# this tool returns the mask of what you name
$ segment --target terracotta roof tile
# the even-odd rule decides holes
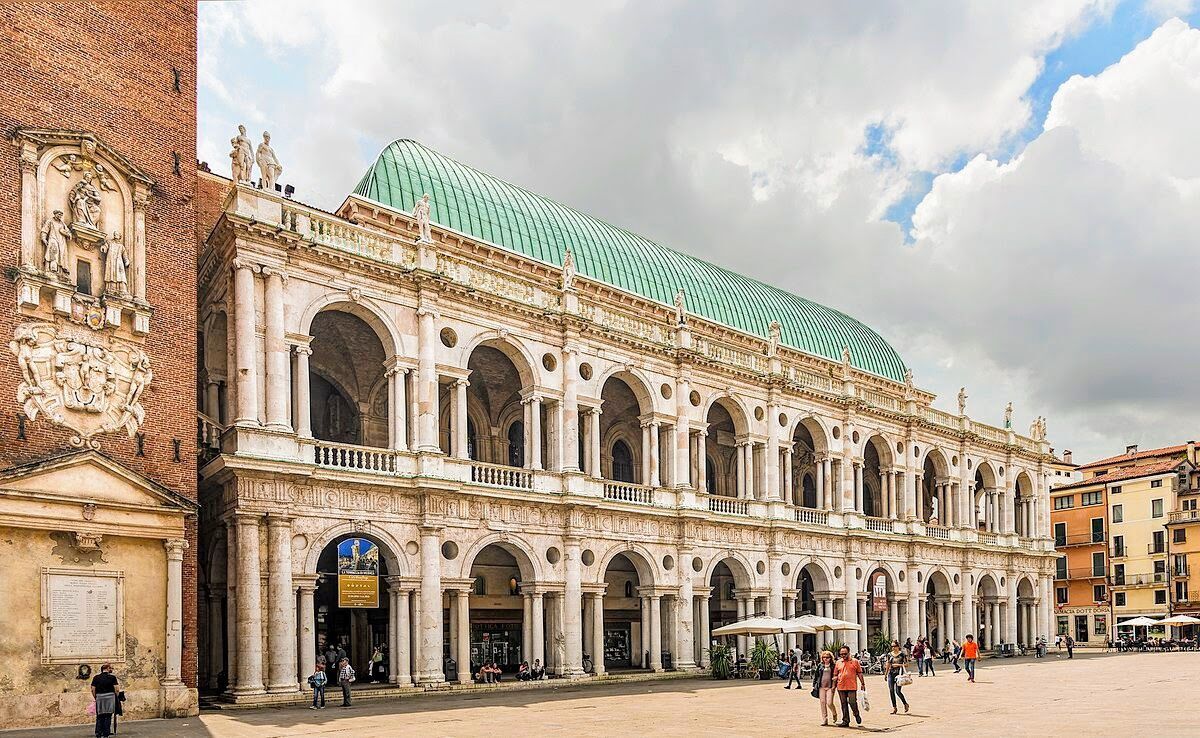
[[[1050,490],[1051,494],[1056,494],[1063,491],[1092,486],[1096,486],[1113,482],[1166,473],[1171,472],[1182,463],[1182,459],[1172,458],[1117,470],[1082,481],[1056,487]]]
[[[1187,452],[1187,444],[1183,444],[1136,452],[1132,454],[1121,454],[1085,464],[1077,467],[1082,470],[1121,463],[1127,461],[1136,461],[1163,456],[1173,456]]]

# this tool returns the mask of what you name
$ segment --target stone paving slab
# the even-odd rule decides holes
[[[886,687],[879,675],[867,679],[872,706],[861,729],[820,728],[817,702],[804,690],[784,690],[782,682],[717,682],[701,679],[586,686],[568,684],[548,690],[442,695],[365,704],[346,709],[332,706],[323,711],[289,708],[204,713],[200,718],[123,724],[119,735],[131,738],[275,738],[295,736],[422,736],[485,737],[566,735],[686,737],[707,736],[833,736],[856,732],[893,732],[906,736],[1047,736],[1055,734],[1096,736],[1167,735],[1200,735],[1200,713],[1194,705],[1195,686],[1200,675],[1200,652],[1151,654],[1090,654],[1070,660],[1060,657],[983,662],[975,685],[938,663],[938,677],[918,678],[906,691],[913,709],[910,715],[890,715]],[[66,729],[10,732],[4,738],[89,736],[90,726]]]

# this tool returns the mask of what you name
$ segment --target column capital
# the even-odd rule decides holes
[[[249,524],[260,525],[264,516],[262,512],[247,510],[236,510],[230,515],[233,525]]]
[[[454,387],[460,387],[467,388],[470,384],[469,380],[465,378],[458,378],[453,381]]]
[[[263,276],[269,278],[278,278],[282,283],[286,285],[289,279],[288,273],[276,267],[270,266],[263,266],[261,269]]]
[[[294,588],[299,592],[312,592],[320,585],[320,576],[315,574],[311,575],[299,575],[293,574],[292,579]]]
[[[266,522],[269,527],[281,527],[286,526],[290,527],[295,517],[287,514],[269,513],[266,517]]]
[[[237,257],[232,260],[231,265],[232,269],[235,271],[246,269],[256,274],[260,273],[264,270],[261,265],[251,262],[241,257]]]
[[[310,346],[306,345],[301,345],[297,344],[292,346],[293,353],[298,356],[302,355],[305,356],[311,356],[313,352]]]
[[[444,530],[444,526],[440,525],[426,523],[418,526],[419,531],[422,537],[429,536],[437,536]]]
[[[188,549],[189,545],[186,539],[178,538],[173,538],[162,541],[166,550],[168,560],[182,560],[184,551]]]

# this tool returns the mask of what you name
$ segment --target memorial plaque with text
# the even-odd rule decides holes
[[[42,577],[43,663],[74,663],[94,661],[124,661],[123,602],[123,572],[45,568]]]

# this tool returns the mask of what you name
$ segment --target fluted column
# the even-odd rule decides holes
[[[165,660],[163,686],[182,686],[183,595],[183,578],[182,565],[184,552],[188,546],[186,539],[168,539],[163,542],[166,550],[167,578]]]
[[[294,578],[297,618],[296,661],[296,672],[301,689],[306,689],[306,676],[315,668],[317,651],[314,595],[318,585],[316,576],[314,576],[306,578]],[[393,646],[390,652],[394,660],[395,649]],[[394,666],[389,671],[394,674],[395,670]]]
[[[290,397],[290,384],[288,350],[285,338],[283,286],[287,276],[275,268],[265,268],[264,314],[266,386],[266,407],[267,427],[277,430],[290,431],[291,427],[288,421],[288,408]]]
[[[292,576],[291,542],[292,538],[292,519],[285,516],[269,515],[267,519],[268,567],[268,641],[270,645],[267,691],[271,693],[295,692],[298,688],[296,647],[297,639],[296,633],[295,592]]]
[[[442,666],[443,628],[441,571],[440,564],[441,551],[440,528],[432,526],[422,526],[420,530],[421,586],[420,604],[421,616],[420,625],[421,661],[418,679],[421,684],[438,684],[445,681]]]
[[[262,631],[261,572],[259,542],[259,515],[252,513],[237,513],[235,518],[237,527],[238,592],[237,597],[237,658],[238,678],[234,693],[240,695],[262,693],[264,689],[262,674]]]
[[[580,435],[578,397],[578,350],[569,346],[561,350],[563,390],[562,407],[563,411],[562,438],[562,471],[567,472],[578,472],[581,468],[578,439]]]
[[[418,412],[418,451],[433,453],[440,453],[438,416],[439,394],[438,377],[436,367],[436,345],[438,341],[435,328],[436,308],[428,304],[423,295],[418,311],[418,377],[417,382]]]
[[[234,322],[236,411],[235,424],[259,426],[256,321],[254,274],[258,267],[237,258],[233,263]]]

